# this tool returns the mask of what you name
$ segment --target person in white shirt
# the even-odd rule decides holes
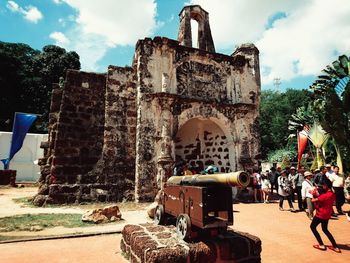
[[[264,203],[269,203],[269,197],[271,190],[271,184],[269,179],[268,178],[268,173],[264,173],[266,174],[262,174],[262,189],[263,199]]]
[[[301,192],[302,196],[302,200],[306,202],[307,206],[307,215],[311,221],[313,218],[313,214],[315,209],[313,204],[311,201],[313,197],[312,193],[315,189],[315,187],[312,182],[311,179],[313,175],[311,172],[307,171],[305,172],[304,173],[304,180],[302,183],[302,188]]]
[[[283,170],[278,178],[278,183],[279,205],[279,209],[280,211],[284,211],[283,206],[284,199],[286,199],[288,202],[290,209],[291,212],[295,212],[291,199],[292,188],[291,183],[288,178],[286,170]]]
[[[343,215],[342,206],[343,206],[345,202],[344,191],[344,177],[340,174],[339,173],[339,168],[338,166],[334,166],[334,172],[330,174],[328,178],[332,182],[332,186],[334,191],[336,195],[336,208],[339,215]]]
[[[326,173],[327,178],[329,179],[329,178],[334,172],[332,168],[331,164],[328,164],[325,166],[327,170]]]

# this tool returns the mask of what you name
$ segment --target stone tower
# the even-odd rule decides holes
[[[250,168],[258,164],[260,156],[259,115],[260,89],[259,51],[253,44],[245,44],[239,47],[230,55],[216,53],[210,29],[208,13],[198,5],[184,7],[180,14],[180,25],[178,41],[162,37],[148,38],[137,41],[132,67],[109,66],[105,74],[97,74],[78,71],[68,71],[63,89],[57,86],[53,89],[49,125],[49,141],[42,144],[45,149],[45,156],[40,160],[41,174],[39,191],[35,200],[35,204],[101,201],[120,201],[124,200],[153,201],[158,190],[172,173],[174,163],[181,160],[201,168],[210,165],[218,166],[220,172],[227,172]],[[198,21],[198,48],[193,48],[192,44],[190,23],[191,19]]]
[[[197,20],[198,24],[198,48],[206,51],[215,53],[215,49],[211,33],[209,22],[209,14],[203,9],[198,5],[190,5],[192,6],[187,6],[183,8],[179,15],[180,19],[180,26],[178,36],[178,40],[181,45],[188,47],[192,47],[192,40],[191,19]]]

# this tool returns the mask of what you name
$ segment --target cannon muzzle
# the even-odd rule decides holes
[[[202,186],[210,186],[214,185],[221,186],[230,186],[247,187],[250,181],[250,177],[246,172],[242,171],[236,171],[236,172],[216,174],[199,175],[181,176],[173,176],[168,179],[167,185],[181,185]]]

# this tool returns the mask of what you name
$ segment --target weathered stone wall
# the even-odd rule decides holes
[[[181,46],[178,42],[164,38],[157,37],[152,40],[148,38],[138,42],[136,49],[136,57],[134,66],[140,71],[137,81],[138,95],[137,99],[138,119],[137,133],[136,184],[136,200],[148,200],[153,198],[156,192],[156,176],[158,167],[161,144],[165,141],[163,130],[171,137],[170,145],[172,159],[176,160],[176,148],[179,150],[180,146],[174,142],[187,142],[187,147],[193,147],[186,152],[179,153],[188,162],[194,161],[206,165],[210,163],[216,164],[223,171],[237,170],[258,164],[260,148],[259,141],[259,133],[256,127],[258,123],[258,110],[260,91],[260,83],[258,51],[253,45],[245,45],[241,47],[231,56],[206,52],[202,50]],[[181,132],[183,125],[190,126],[189,121],[194,118],[205,120],[218,126],[219,131],[215,135],[216,139],[224,137],[224,141],[217,141],[221,146],[222,154],[208,154],[215,149],[209,147],[210,142],[204,140],[204,134],[210,132],[204,128],[199,134],[197,126],[187,127],[187,131],[193,129],[193,134]],[[200,136],[203,138],[198,149],[197,144]],[[149,182],[146,186],[143,182]]]
[[[151,224],[145,224],[141,225],[126,225],[122,232],[121,249],[130,262],[147,262],[172,263],[176,262],[180,263],[195,262],[231,262],[254,263],[261,262],[260,253],[261,255],[261,243],[260,239],[247,233],[231,231],[230,229],[227,233],[214,238],[208,238],[193,242],[188,243],[178,239],[176,233],[174,226],[158,226]]]
[[[63,89],[54,89],[51,108],[49,131],[49,142],[42,145],[45,149],[45,158],[40,160],[42,174],[39,195],[45,195],[51,202],[111,201],[120,200],[153,201],[158,190],[172,173],[173,165],[180,158],[203,167],[212,164],[218,166],[221,172],[236,171],[258,165],[260,156],[259,123],[260,83],[259,62],[259,52],[253,44],[242,45],[231,56],[215,53],[209,25],[208,13],[199,6],[188,6],[181,11],[179,41],[158,37],[139,40],[137,44],[132,68],[109,66],[107,75],[69,71]],[[188,26],[191,19],[197,20],[199,24],[199,49],[192,48],[191,37]]]
[[[39,194],[48,194],[46,202],[65,203],[75,202],[80,196],[76,194],[82,189],[78,184],[85,184],[85,175],[92,170],[101,156],[103,143],[104,119],[106,76],[103,74],[98,74],[88,73],[70,70],[67,74],[61,97],[60,104],[58,100],[59,96],[53,97],[52,111],[55,112],[59,105],[59,113],[50,116],[50,130],[48,158],[46,166],[50,164],[50,173],[46,181],[46,185],[39,190]]]

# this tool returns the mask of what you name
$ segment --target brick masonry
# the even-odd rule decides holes
[[[230,230],[226,233],[213,238],[209,238],[199,241],[195,241],[188,243],[177,238],[174,226],[159,226],[151,224],[144,224],[140,225],[126,225],[122,232],[121,249],[124,253],[125,257],[131,262],[155,262],[170,263],[203,262],[207,263],[216,262],[233,262],[254,263],[261,262],[260,256],[261,252],[261,243],[260,239],[247,233],[237,232]]]
[[[259,51],[253,44],[245,44],[237,48],[231,56],[216,53],[210,31],[208,13],[199,6],[187,6],[180,12],[180,20],[179,41],[162,37],[146,38],[137,42],[132,67],[121,67],[109,66],[106,74],[99,74],[76,71],[69,71],[62,86],[55,85],[53,89],[49,125],[49,140],[41,145],[45,150],[45,155],[39,162],[41,169],[40,185],[38,195],[34,200],[37,205],[48,203],[64,203],[98,201],[120,201],[124,200],[153,201],[158,190],[172,173],[173,164],[182,159],[189,163],[205,166],[212,164],[218,166],[221,172],[235,171],[258,165],[260,157],[259,109],[260,97]],[[193,48],[188,33],[191,19],[197,19],[202,36],[199,40],[199,48]]]

